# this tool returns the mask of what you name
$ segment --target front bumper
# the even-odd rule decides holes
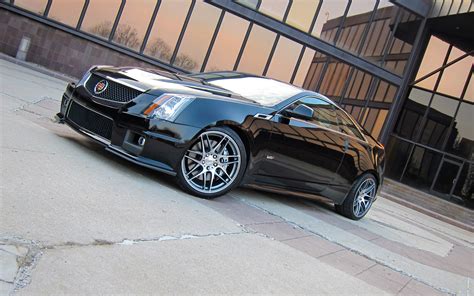
[[[98,104],[91,99],[89,93],[82,87],[69,84],[63,96],[60,111],[56,116],[59,122],[64,122],[79,133],[85,135],[104,146],[106,150],[133,163],[158,171],[172,175],[176,175],[182,156],[196,135],[200,132],[200,128],[159,120],[150,120],[138,113],[134,112],[130,105],[136,105],[134,102],[127,104],[120,108],[116,109]],[[80,124],[70,112],[73,104],[75,108],[79,106],[82,110],[86,110],[98,118],[110,122],[110,133],[97,133],[92,129],[85,126],[92,123],[83,120],[84,124]],[[145,96],[141,100],[146,100]],[[87,119],[91,119],[90,115]]]

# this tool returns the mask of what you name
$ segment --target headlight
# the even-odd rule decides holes
[[[190,95],[176,94],[164,94],[154,100],[153,102],[143,113],[149,117],[149,118],[160,119],[171,121],[175,120],[179,114],[195,97]]]

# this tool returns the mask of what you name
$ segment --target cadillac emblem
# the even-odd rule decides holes
[[[94,89],[94,93],[96,94],[100,94],[106,90],[108,86],[108,82],[105,80],[101,80],[95,85]]]

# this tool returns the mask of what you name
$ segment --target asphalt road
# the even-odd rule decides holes
[[[52,122],[67,82],[0,59],[1,210],[0,215],[0,294],[90,294],[133,293],[164,294],[313,294],[368,295],[397,294],[403,295],[472,294],[471,284],[474,273],[474,236],[469,232],[380,198],[367,217],[357,223],[335,214],[331,204],[323,200],[307,200],[281,195],[239,189],[213,201],[202,200],[183,193],[170,177],[131,164],[106,152],[98,145],[67,127]]]

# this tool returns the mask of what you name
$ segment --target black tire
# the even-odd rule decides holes
[[[215,132],[224,134],[233,140],[240,154],[240,164],[234,174],[235,178],[224,188],[216,192],[203,192],[193,186],[186,180],[185,173],[183,169],[183,165],[185,166],[184,160],[186,153],[184,153],[180,162],[177,174],[177,181],[180,187],[186,192],[201,198],[208,199],[216,198],[225,194],[239,185],[245,173],[247,165],[247,154],[245,146],[238,134],[229,127],[213,127],[201,132],[187,149],[192,149],[193,145],[198,145],[198,142],[201,141],[201,135],[211,132]],[[204,164],[201,169],[204,171]],[[205,184],[203,190],[205,190]]]
[[[355,220],[359,220],[367,214],[371,207],[373,203],[378,186],[377,180],[374,175],[370,173],[366,173],[359,178],[353,185],[343,203],[339,205],[335,205],[336,212],[350,219]],[[363,213],[358,215],[356,212],[354,204],[355,200],[358,198],[358,194],[360,187],[369,182],[373,182],[375,187],[373,192],[375,192],[373,197],[368,207]]]

